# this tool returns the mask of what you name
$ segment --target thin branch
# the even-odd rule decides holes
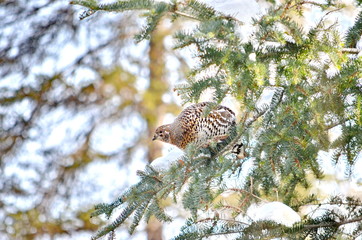
[[[196,21],[200,21],[201,20],[191,15],[175,10],[176,11],[170,11],[170,13],[173,13],[183,17],[191,19]]]
[[[221,205],[220,208],[231,209],[235,210],[236,211],[242,213],[240,212],[244,212],[241,208],[229,205]]]
[[[204,218],[206,219],[201,219],[196,222],[197,223],[199,223],[211,221],[221,221],[230,222],[237,223],[245,225],[250,225],[250,224],[243,222],[233,219],[229,219],[215,218],[217,219],[213,218]]]
[[[225,190],[228,191],[232,191],[236,192],[245,193],[254,197],[255,198],[259,199],[259,200],[264,202],[268,202],[268,201],[263,199],[256,195],[252,193],[242,189],[232,188]]]
[[[296,6],[305,5],[307,4],[317,6],[322,8],[326,5],[321,3],[310,1],[302,1],[300,2],[295,4],[289,7],[290,9],[296,7]]]
[[[324,130],[328,131],[329,130],[333,128],[343,124],[352,119],[345,119],[341,121],[336,123],[331,124],[327,126],[326,126]]]
[[[328,15],[341,10],[341,8],[335,8],[337,9],[332,9],[334,10],[329,11],[325,14],[323,15],[316,27],[317,30],[320,26],[321,26],[325,19]],[[334,25],[333,23],[332,26]]]
[[[348,224],[356,222],[358,222],[362,221],[362,216],[360,217],[344,221],[338,222],[322,223],[318,224],[306,225],[303,226],[304,229],[311,229],[327,227],[337,227]]]
[[[342,48],[342,53],[357,54],[358,54],[362,51],[361,49],[353,48]]]

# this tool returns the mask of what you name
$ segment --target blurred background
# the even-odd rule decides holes
[[[128,186],[137,181],[136,170],[143,169],[146,163],[161,155],[161,145],[151,142],[154,129],[161,123],[166,113],[178,113],[179,108],[175,101],[169,79],[174,83],[184,78],[183,73],[187,68],[184,57],[172,52],[166,38],[173,33],[170,25],[162,25],[149,42],[134,43],[133,37],[140,29],[142,22],[137,13],[113,14],[97,14],[92,18],[80,21],[78,16],[83,10],[64,1],[36,0],[35,1],[0,1],[0,171],[0,239],[88,239],[98,228],[102,220],[89,218],[95,204],[112,201]],[[149,235],[162,233],[156,223],[149,231]],[[134,238],[145,239],[146,233]]]
[[[173,51],[172,46],[172,34],[178,29],[186,25],[181,22],[163,22],[153,34],[151,40],[136,43],[133,38],[143,23],[138,13],[99,13],[80,22],[79,18],[82,8],[72,5],[66,0],[53,1],[49,0],[0,0],[0,239],[89,239],[102,223],[102,219],[89,217],[96,203],[112,201],[131,184],[137,182],[136,169],[142,169],[149,162],[162,155],[162,145],[151,141],[154,129],[180,112],[181,101],[173,91],[174,86],[184,81],[187,72],[198,60],[192,58],[192,49]],[[216,6],[246,21],[262,10],[263,2],[237,1],[208,1]],[[141,226],[132,239],[163,239],[167,239],[178,229],[164,231],[158,222],[151,220],[150,224]],[[354,8],[350,7],[350,19],[342,19],[346,25],[342,26],[346,31],[348,25],[353,24]],[[126,230],[121,228],[116,239],[130,239]],[[315,13],[308,13],[312,22]],[[248,34],[248,28],[244,27],[243,34]],[[176,211],[173,216],[183,216]]]

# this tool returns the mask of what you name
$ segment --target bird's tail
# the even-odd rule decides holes
[[[240,142],[240,143],[235,144],[233,147],[231,152],[236,155],[239,159],[241,159],[245,158],[245,153],[244,149],[243,145],[244,147],[243,143]]]
[[[242,139],[238,139],[236,143],[233,146],[231,150],[231,153],[235,154],[239,159],[243,159],[244,158],[246,154],[245,153],[244,144],[242,143]],[[235,121],[233,125],[231,128],[230,134],[232,137],[236,137],[237,134],[236,123]]]
[[[234,145],[232,149],[232,153],[236,154],[240,154],[243,150],[243,143],[238,143]]]

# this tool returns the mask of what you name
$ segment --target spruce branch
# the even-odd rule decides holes
[[[356,47],[357,42],[361,39],[362,33],[362,12],[361,10],[356,18],[354,25],[347,31],[346,38],[346,46],[350,48],[352,48]]]
[[[212,217],[195,220],[190,219],[187,224],[183,227],[180,235],[174,239],[199,239],[211,236],[231,234],[238,234],[236,239],[254,239],[257,235],[259,239],[263,236],[268,239],[273,238],[278,238],[292,235],[297,239],[304,239],[307,237],[318,237],[322,239],[329,239],[334,236],[334,234],[340,231],[340,227],[348,224],[362,222],[362,213],[361,208],[362,206],[360,200],[349,197],[344,200],[338,197],[334,197],[327,204],[338,205],[338,206],[346,204],[347,209],[350,209],[349,217],[345,217],[339,213],[331,211],[327,211],[323,216],[315,218],[307,219],[303,222],[299,222],[290,227],[268,220],[263,220],[246,222],[242,222],[237,220],[231,219],[220,218],[218,214]],[[352,234],[348,234],[352,237],[360,235],[360,230],[356,229]],[[232,225],[233,222],[237,225]],[[231,225],[227,226],[229,222]]]
[[[200,22],[201,21],[209,20],[213,18],[223,19],[224,20],[233,21],[241,25],[243,22],[235,18],[230,15],[226,15],[213,9],[212,7],[206,5],[195,0],[190,1],[189,0],[187,4],[174,2],[170,3],[160,2],[156,2],[152,0],[119,0],[112,3],[100,3],[96,0],[72,0],[70,4],[83,6],[89,8],[80,15],[81,20],[92,15],[97,11],[120,12],[132,10],[139,11],[146,10],[147,11],[154,9],[154,7],[159,5],[163,5],[167,6],[168,11],[167,11],[170,15],[182,17]]]
[[[241,129],[236,135],[231,142],[229,142],[225,148],[217,153],[216,157],[222,156],[223,155],[227,152],[231,150],[240,140],[240,139],[251,126],[251,125],[264,115],[269,111],[273,111],[281,102],[283,97],[284,92],[284,88],[280,88],[280,89],[276,91],[270,107],[266,107],[262,109],[257,110],[252,117],[248,119],[244,117],[244,121],[238,124],[240,125],[237,127]],[[250,114],[245,114],[246,117]]]
[[[357,218],[349,219],[344,221],[334,222],[323,223],[317,224],[313,224],[303,225],[303,228],[306,229],[314,229],[330,227],[340,227],[340,226],[352,223],[358,222],[362,222],[362,216]]]
[[[221,176],[231,169],[239,167],[238,163],[231,158],[227,158],[222,162],[218,161],[215,152],[224,147],[221,143],[214,149],[209,148],[201,149],[189,146],[184,157],[174,164],[167,170],[163,171],[159,171],[148,165],[144,171],[139,171],[138,174],[141,178],[140,182],[133,186],[114,202],[110,204],[101,204],[97,205],[97,210],[93,216],[105,213],[109,217],[114,209],[119,207],[123,207],[121,214],[110,224],[98,231],[91,239],[97,239],[105,235],[114,230],[128,219],[132,218],[132,224],[130,228],[130,233],[132,233],[138,225],[143,217],[146,221],[153,215],[161,221],[170,221],[172,220],[164,211],[161,205],[161,200],[173,195],[177,194],[185,183],[190,181],[194,184],[189,184],[189,188],[184,195],[182,200],[184,207],[192,212],[196,216],[198,210],[208,203],[215,197],[210,189],[210,185],[213,178],[214,174]],[[209,169],[203,168],[207,164]]]
[[[70,4],[83,6],[89,8],[90,10],[97,11],[115,11],[119,12],[131,10],[148,10],[156,4],[154,1],[150,0],[129,0],[121,1],[123,0],[112,2],[114,3],[100,3],[96,0],[75,0],[70,2]]]
[[[116,240],[116,235],[114,231],[111,231],[108,236],[108,240]]]

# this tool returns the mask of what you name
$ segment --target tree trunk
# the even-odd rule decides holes
[[[146,118],[148,123],[148,139],[151,140],[153,136],[155,128],[162,122],[163,115],[165,114],[164,105],[162,98],[162,96],[168,89],[168,84],[165,75],[166,72],[164,54],[165,54],[164,39],[168,31],[163,28],[161,23],[152,35],[150,41],[149,56],[150,86],[144,97],[144,103],[148,111]],[[162,240],[162,223],[158,221],[155,217],[151,217],[147,226],[147,232],[148,240]],[[151,162],[156,158],[160,156],[162,150],[160,142],[150,142],[148,150],[148,161]]]

